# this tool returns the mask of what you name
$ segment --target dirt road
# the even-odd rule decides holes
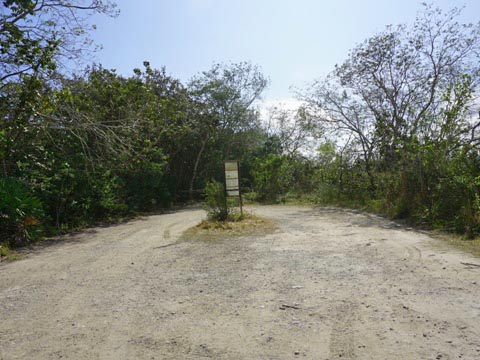
[[[409,230],[382,219],[353,212],[321,208],[277,206],[253,208],[255,214],[270,218],[278,224],[278,229],[265,236],[253,236],[207,242],[194,239],[178,241],[182,232],[200,221],[205,216],[202,210],[187,210],[147,218],[108,228],[97,228],[70,237],[65,241],[34,251],[23,260],[0,264],[0,359],[296,359],[480,359],[480,267],[461,263],[480,264],[480,260],[453,250],[424,234]]]

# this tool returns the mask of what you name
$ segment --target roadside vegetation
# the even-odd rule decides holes
[[[98,222],[157,210],[188,201],[206,199],[211,218],[220,221],[236,218],[222,198],[223,165],[224,159],[238,159],[241,164],[241,182],[247,201],[270,203],[297,201],[358,207],[421,225],[456,232],[472,239],[480,233],[480,120],[478,96],[480,73],[480,24],[458,24],[460,10],[442,11],[426,4],[413,25],[391,26],[353,48],[345,61],[324,78],[315,80],[308,89],[298,89],[297,94],[303,105],[298,110],[270,109],[268,118],[261,118],[258,105],[268,81],[257,66],[250,63],[216,64],[183,84],[164,68],[154,69],[146,60],[127,77],[97,64],[80,67],[74,74],[65,70],[73,58],[79,59],[91,49],[85,20],[93,13],[117,16],[115,5],[107,1],[27,1],[4,1],[4,11],[0,16],[0,239],[3,249],[18,247],[41,238]]]
[[[206,185],[204,195],[204,207],[207,212],[207,218],[199,224],[185,232],[185,238],[193,238],[210,241],[214,241],[218,238],[235,237],[247,235],[264,234],[272,231],[277,228],[273,221],[252,214],[242,208],[239,197],[227,197],[223,184],[212,179]]]
[[[318,176],[317,195],[322,202],[360,206],[396,218],[407,219],[415,223],[465,234],[470,239],[480,232],[480,118],[478,96],[479,84],[480,24],[462,24],[457,21],[461,10],[454,9],[446,13],[427,4],[412,26],[390,27],[355,47],[344,62],[335,68],[329,76],[313,83],[310,89],[302,93],[308,113],[332,139],[320,146],[318,154]]]

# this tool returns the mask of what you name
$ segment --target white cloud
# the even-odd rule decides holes
[[[302,105],[301,101],[295,98],[290,97],[288,98],[284,98],[268,99],[258,103],[258,106],[262,119],[267,119],[268,115],[270,109],[275,108],[294,111],[298,109]]]

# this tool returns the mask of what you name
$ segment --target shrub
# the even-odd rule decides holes
[[[0,239],[13,247],[24,245],[29,242],[38,238],[42,232],[41,220],[44,216],[41,202],[35,197],[31,195],[26,187],[20,181],[10,178],[2,178],[0,181]]]
[[[231,208],[229,207],[223,185],[215,180],[210,180],[206,185],[204,193],[205,195],[205,206],[208,212],[208,218],[211,220],[222,221],[226,221],[231,213]]]
[[[252,171],[251,172],[253,177],[254,189],[257,194],[257,200],[269,203],[277,203],[279,200],[279,196],[283,195],[294,187],[295,183],[293,175],[293,162],[291,161],[285,156],[270,154],[263,158],[259,158],[254,162]]]

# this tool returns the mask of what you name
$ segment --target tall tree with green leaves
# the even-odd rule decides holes
[[[189,91],[193,101],[192,116],[195,121],[192,127],[195,137],[200,140],[200,146],[197,150],[190,180],[189,190],[191,195],[193,194],[194,186],[199,173],[199,167],[207,149],[215,149],[216,145],[222,144],[220,151],[221,156],[220,163],[216,162],[215,167],[219,167],[222,161],[230,156],[233,152],[235,147],[239,148],[243,144],[235,137],[239,134],[245,133],[257,126],[257,115],[253,106],[255,101],[259,99],[268,82],[257,66],[244,62],[235,64],[216,64],[209,70],[194,78],[189,84]]]
[[[371,190],[375,191],[374,163],[388,168],[396,165],[412,144],[445,135],[445,122],[465,122],[464,136],[460,139],[477,145],[479,141],[476,122],[466,122],[465,110],[472,109],[473,92],[478,89],[480,78],[480,66],[478,60],[480,52],[480,24],[461,24],[456,21],[462,10],[456,9],[446,12],[429,5],[425,5],[424,11],[419,14],[413,26],[389,27],[384,31],[366,40],[351,51],[347,60],[339,66],[325,79],[316,81],[302,98],[307,102],[310,115],[316,118],[338,136],[349,137],[355,141],[372,183]],[[458,84],[468,84],[470,98],[461,100],[464,106],[461,111],[445,115],[444,109],[448,104],[445,97]]]
[[[46,105],[47,98],[42,95],[49,82],[71,62],[80,59],[90,51],[95,50],[89,35],[92,29],[87,20],[89,16],[98,13],[114,16],[117,14],[114,3],[107,0],[78,0],[74,1],[58,0],[3,0],[0,16],[0,140],[3,176],[7,176],[12,174],[18,161],[23,161],[33,140],[42,129],[39,113],[39,109]]]
[[[115,16],[117,12],[114,3],[108,0],[77,0],[73,1],[59,0],[2,0],[3,5],[0,16],[0,89],[9,81],[15,81],[27,74],[33,76],[41,72],[51,70],[67,65],[66,62],[79,59],[87,52],[93,50],[93,44],[88,32],[93,29],[87,22],[88,17],[94,14],[103,14]]]

